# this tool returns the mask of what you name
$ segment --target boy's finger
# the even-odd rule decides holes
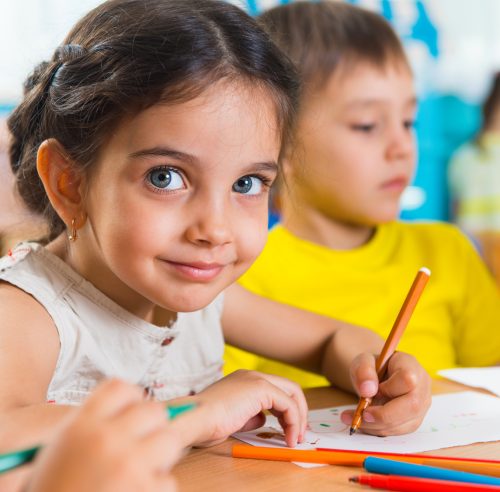
[[[407,422],[417,419],[421,419],[428,407],[427,402],[421,398],[414,391],[405,395],[393,399],[382,405],[378,405],[370,406],[363,414],[364,420],[367,429],[382,429],[386,430],[402,426]]]
[[[351,379],[355,390],[358,395],[362,397],[372,397],[376,395],[378,390],[378,379],[375,367],[375,358],[372,354],[363,353],[356,358],[351,365]]]
[[[379,389],[380,395],[388,399],[393,399],[416,390],[418,383],[418,376],[413,372],[406,369],[400,369],[393,373],[379,385]]]

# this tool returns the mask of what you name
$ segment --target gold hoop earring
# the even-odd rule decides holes
[[[68,233],[68,237],[69,241],[74,242],[76,241],[78,237],[77,232],[76,224],[76,220],[74,217],[71,222],[71,231],[69,235]]]

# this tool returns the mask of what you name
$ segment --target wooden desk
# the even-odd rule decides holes
[[[239,442],[234,439],[229,440],[212,448],[192,450],[174,469],[174,473],[178,480],[180,492],[218,492],[235,491],[239,492],[252,491],[264,492],[269,491],[299,492],[308,491],[361,491],[370,489],[348,482],[349,477],[359,474],[362,469],[336,466],[326,466],[308,469],[302,468],[293,463],[231,458],[230,453],[233,444]],[[353,396],[330,388],[326,387],[306,390],[306,395],[311,409],[348,404],[356,401]],[[500,459],[500,442],[496,442],[444,449],[438,454],[453,456],[464,456],[488,459]],[[471,388],[443,380],[436,380],[433,386],[434,394],[470,390]]]

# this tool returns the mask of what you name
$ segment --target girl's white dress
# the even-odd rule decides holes
[[[105,378],[114,377],[143,386],[148,394],[158,400],[166,400],[199,392],[221,377],[224,345],[221,321],[223,294],[219,295],[210,305],[199,311],[188,313],[179,313],[176,322],[170,327],[159,327],[143,320],[128,312],[106,296],[64,262],[37,243],[22,243],[0,260],[0,279],[14,285],[33,296],[47,311],[54,321],[60,339],[60,352],[52,379],[47,390],[47,401],[62,404],[80,404],[99,382]]]

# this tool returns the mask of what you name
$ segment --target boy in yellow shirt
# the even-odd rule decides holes
[[[494,365],[500,362],[500,296],[490,275],[467,239],[453,226],[440,223],[405,223],[397,220],[401,195],[414,174],[415,152],[413,125],[416,102],[411,70],[399,40],[387,22],[377,14],[340,2],[298,2],[274,8],[263,14],[261,19],[275,40],[297,65],[302,77],[303,86],[293,148],[287,148],[284,164],[284,180],[279,196],[282,222],[271,231],[263,253],[240,282],[251,291],[278,301],[371,328],[383,337],[387,336],[417,270],[424,265],[432,270],[432,277],[398,348],[414,355],[433,376],[442,367]],[[227,372],[244,367],[288,376],[306,387],[329,384],[324,378],[228,347],[225,356]]]

